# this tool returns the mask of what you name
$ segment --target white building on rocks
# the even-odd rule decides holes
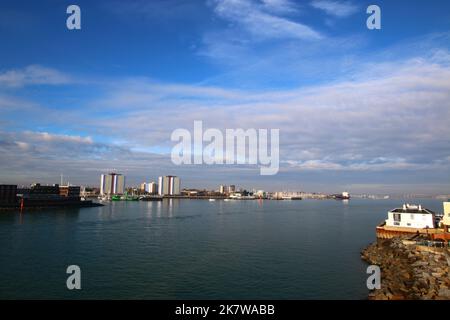
[[[402,208],[398,208],[388,211],[388,218],[386,221],[386,226],[393,227],[399,227],[419,229],[435,228],[435,214],[434,212],[419,205],[404,204]]]

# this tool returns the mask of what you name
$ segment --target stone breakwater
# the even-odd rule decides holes
[[[380,266],[381,272],[381,289],[373,290],[369,293],[369,300],[414,300],[419,299],[426,300],[430,299],[443,300],[450,300],[450,278],[449,274],[450,258],[450,253],[448,249],[442,248],[431,248],[417,245],[412,241],[402,240],[398,238],[390,239],[379,239],[361,252],[361,258],[371,264]]]

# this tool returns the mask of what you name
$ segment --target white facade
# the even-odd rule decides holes
[[[442,220],[442,223],[447,226],[450,226],[450,202],[445,202],[443,203],[444,209],[444,216]]]
[[[103,195],[108,195],[123,194],[125,191],[125,178],[123,175],[114,173],[109,173],[111,174],[102,174],[101,176],[100,187],[100,194]]]
[[[156,182],[151,182],[146,184],[146,192],[151,193],[149,194],[154,194],[158,193],[158,184],[154,183]]]
[[[170,189],[171,195],[180,195],[180,179],[177,177],[172,177],[171,190]]]
[[[166,195],[179,195],[180,193],[180,181],[179,177],[175,176],[165,176],[163,177],[159,177],[158,182],[158,194],[163,196]]]
[[[421,206],[412,205],[406,204],[401,208],[397,208],[392,210],[388,212],[388,218],[386,221],[386,226],[395,227],[411,228],[418,229],[435,228],[435,213]]]
[[[163,177],[159,177],[158,180],[158,193],[159,195],[163,195]]]

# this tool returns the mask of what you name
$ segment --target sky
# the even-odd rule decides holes
[[[129,186],[170,174],[181,176],[182,187],[217,188],[221,184],[268,190],[296,190],[324,192],[450,194],[450,1],[440,1],[272,0],[233,0],[75,1],[45,0],[41,1],[3,0],[0,4],[0,183],[28,184],[33,182],[59,183],[61,173],[72,184],[99,186],[99,174],[114,170],[125,175]],[[259,167],[254,165],[174,165],[169,155],[175,143],[169,140],[174,129],[183,128],[193,131],[194,120],[202,120],[204,128],[233,129],[280,129],[280,171],[274,176],[261,176]],[[70,30],[66,28],[67,8],[72,3],[81,8],[81,30]],[[377,4],[381,10],[381,30],[369,30],[366,26],[367,6]]]

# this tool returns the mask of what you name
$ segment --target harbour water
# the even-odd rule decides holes
[[[56,299],[60,298],[87,299],[366,299],[366,265],[360,258],[360,251],[375,239],[375,226],[385,218],[388,210],[401,205],[403,200],[377,200],[353,199],[348,202],[331,200],[276,201],[165,200],[161,202],[111,202],[102,207],[36,211],[24,213],[5,212],[0,214],[0,299]],[[80,265],[82,290],[69,291],[66,287],[67,265]],[[438,212],[442,212],[442,201],[425,199],[412,201]]]

